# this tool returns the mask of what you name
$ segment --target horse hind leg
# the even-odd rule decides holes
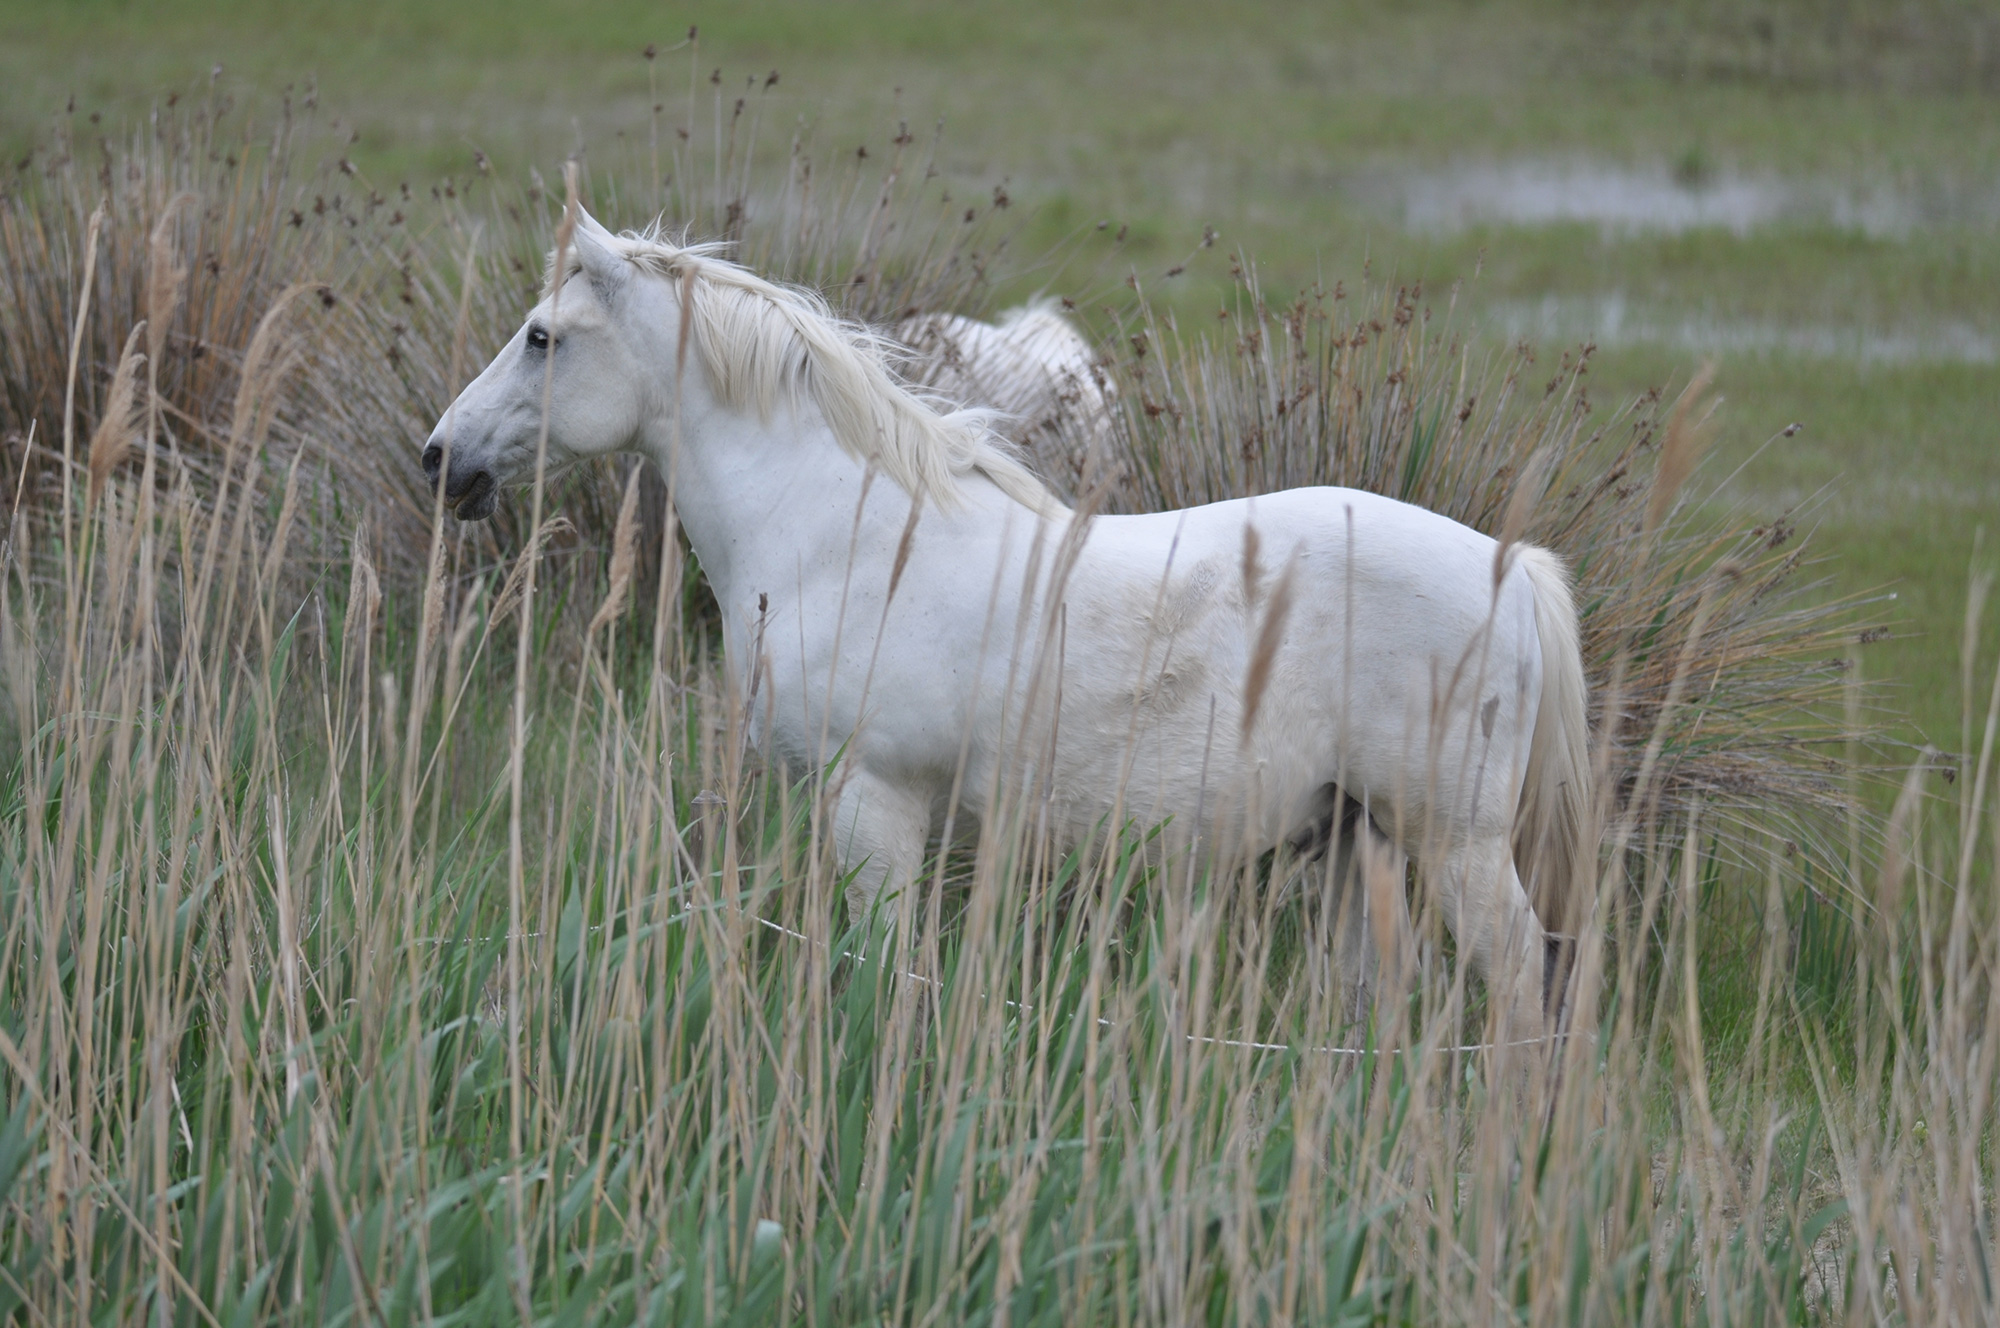
[[[852,926],[861,924],[881,900],[884,920],[891,919],[914,883],[920,869],[930,821],[930,801],[913,790],[855,767],[847,771],[836,796],[832,829],[837,862],[848,879],[846,898]]]
[[[1343,1020],[1351,1026],[1365,1019],[1383,989],[1383,970],[1389,969],[1388,991],[1400,990],[1404,965],[1415,951],[1405,889],[1408,855],[1374,822],[1360,802],[1336,792],[1337,805],[1310,833],[1301,846],[1305,857],[1322,857],[1326,892],[1325,914],[1330,920],[1328,943],[1341,987]]]
[[[1543,1012],[1551,971],[1549,939],[1530,905],[1513,860],[1510,841],[1504,836],[1480,836],[1444,855],[1435,882],[1444,919],[1453,932],[1460,954],[1467,955],[1488,989],[1503,1040],[1516,1043],[1538,1041],[1545,1032]]]

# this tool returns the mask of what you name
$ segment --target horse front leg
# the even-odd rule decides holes
[[[858,924],[867,918],[879,898],[883,900],[885,920],[892,917],[917,877],[929,831],[930,799],[921,793],[857,767],[846,770],[836,796],[833,823],[834,846],[840,870],[850,879],[845,891],[851,923]]]

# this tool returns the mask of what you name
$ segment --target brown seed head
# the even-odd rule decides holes
[[[1261,572],[1259,561],[1260,538],[1254,525],[1246,523],[1244,530],[1244,542],[1242,558],[1242,582],[1243,596],[1246,613],[1254,604],[1258,595]]]
[[[1545,446],[1533,453],[1519,475],[1509,499],[1494,560],[1494,583],[1496,590],[1504,580],[1511,561],[1509,554],[1526,529],[1535,507],[1544,489],[1551,458],[1549,450]]]
[[[1656,531],[1673,508],[1681,488],[1700,459],[1708,440],[1707,427],[1720,398],[1704,399],[1714,375],[1714,364],[1708,363],[1698,371],[1673,407],[1662,444],[1651,496],[1644,518],[1643,531],[1647,536]]]
[[[146,357],[136,349],[139,338],[149,326],[143,321],[134,326],[127,339],[112,383],[103,415],[92,435],[88,450],[89,498],[94,504],[109,474],[127,457],[139,423],[135,406],[137,369]]]
[[[1263,696],[1268,687],[1292,602],[1292,582],[1298,559],[1294,556],[1287,563],[1270,595],[1246,677],[1241,737],[1247,743],[1253,730]]]
[[[284,315],[297,298],[321,288],[313,283],[297,283],[280,292],[260,321],[245,355],[241,378],[234,403],[229,445],[231,456],[247,442],[254,446],[268,429],[278,404],[277,384],[299,360],[299,348],[284,324]]]
[[[155,366],[159,364],[165,341],[187,272],[176,260],[173,226],[182,208],[197,201],[193,192],[183,192],[174,196],[163,209],[150,235],[147,292],[148,355]]]
[[[615,619],[624,611],[636,559],[637,529],[637,509],[640,487],[641,468],[635,465],[629,474],[614,529],[613,551],[609,569],[609,588],[605,599],[589,623],[588,634],[593,634],[601,627]]]

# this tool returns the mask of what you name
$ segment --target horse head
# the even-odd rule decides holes
[[[631,334],[632,321],[620,315],[635,268],[606,229],[580,210],[572,238],[553,264],[542,298],[488,366],[460,393],[431,433],[421,456],[425,472],[459,520],[476,521],[492,515],[502,488],[532,479],[538,454],[546,444],[546,474],[587,458],[633,448],[642,427],[655,377]]]

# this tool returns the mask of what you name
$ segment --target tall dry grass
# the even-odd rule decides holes
[[[384,575],[408,591],[423,578],[432,507],[412,451],[465,380],[493,354],[537,295],[559,206],[540,181],[507,182],[478,154],[463,175],[419,189],[363,177],[307,100],[266,126],[218,93],[204,102],[162,107],[143,130],[86,144],[66,119],[0,194],[0,438],[8,439],[9,495],[25,480],[31,503],[53,502],[63,472],[51,427],[70,409],[86,437],[102,418],[126,336],[143,321],[158,406],[137,457],[158,453],[160,470],[213,493],[251,330],[281,289],[311,287],[292,315],[313,346],[274,398],[260,464],[276,475],[302,455],[312,502],[300,513],[304,531],[331,550],[365,524]],[[759,168],[745,110],[716,104],[715,148],[683,139],[650,164],[659,188],[628,197],[618,176],[585,183],[598,214],[617,225],[644,226],[657,218],[731,238],[746,262],[832,291],[853,316],[884,323],[913,310],[976,308],[1014,232],[1011,217],[991,200],[957,200],[935,182],[937,142],[900,129],[882,157],[821,156],[804,137],[775,169]],[[552,552],[601,575],[629,463],[588,468],[559,495],[570,527],[552,537]],[[491,566],[524,542],[511,512],[490,528],[461,531],[463,556]],[[86,281],[85,236],[101,212],[100,243],[88,276],[96,315],[84,328],[73,398],[65,397],[74,311]],[[650,511],[665,494],[649,487]]]
[[[1213,350],[1135,313],[1147,353],[1118,368],[1132,426],[1078,475],[1128,504],[1334,477],[1414,495],[1498,527],[1531,457],[1544,481],[1513,525],[1577,557],[1599,621],[1594,656],[1629,730],[1605,743],[1606,825],[1626,845],[1579,951],[1570,1035],[1543,1048],[1493,1047],[1482,993],[1436,949],[1391,955],[1376,1019],[1347,1047],[1327,909],[1267,883],[1257,864],[1161,863],[1141,826],[1087,855],[1005,832],[947,858],[900,952],[857,957],[811,780],[789,785],[756,767],[675,546],[647,597],[631,595],[638,520],[609,474],[557,500],[603,559],[554,556],[541,594],[525,598],[518,548],[562,551],[538,536],[434,534],[414,487],[395,497],[388,458],[422,434],[368,435],[477,364],[509,271],[499,210],[475,245],[465,216],[443,207],[410,284],[346,223],[353,278],[281,268],[215,356],[233,369],[205,417],[186,405],[174,328],[201,304],[192,217],[162,185],[152,210],[105,216],[148,237],[122,281],[148,292],[147,364],[126,358],[138,307],[65,296],[53,344],[80,347],[74,417],[59,393],[8,526],[0,625],[13,746],[0,785],[0,1314],[28,1323],[461,1322],[1987,1322],[1993,1314],[1993,968],[2000,944],[1981,836],[2000,831],[1992,770],[2000,683],[1950,807],[1910,786],[1873,865],[1850,861],[1869,924],[1830,931],[1777,831],[1735,840],[1757,867],[1748,1032],[1720,1047],[1702,965],[1716,950],[1713,827],[1726,811],[1681,773],[1722,695],[1782,717],[1817,694],[1710,651],[1790,630],[1740,586],[1777,572],[1778,548],[1721,567],[1646,481],[1673,431],[1591,442],[1567,387],[1524,402],[1503,374],[1460,419],[1459,366],[1419,322],[1336,320],[1281,341],[1261,308]],[[970,259],[941,225],[935,250],[882,248],[882,291],[951,291]],[[401,319],[404,377],[346,415],[307,412],[316,391],[397,371],[380,336]],[[1807,950],[1824,942],[1843,957],[1837,1004],[1815,1004]],[[518,797],[505,783],[507,726],[533,715]],[[86,250],[92,201],[46,251]],[[379,489],[329,453],[372,450]],[[851,219],[823,243],[797,253],[853,253]],[[109,428],[100,481],[89,483],[89,439]]]

